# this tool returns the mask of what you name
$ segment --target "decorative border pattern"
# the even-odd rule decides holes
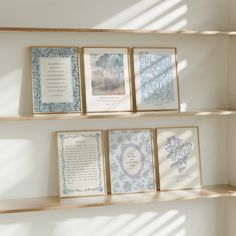
[[[102,134],[98,133],[94,135],[80,135],[80,137],[89,138],[87,137],[95,138],[97,142],[98,155],[97,156],[97,167],[99,171],[99,186],[95,188],[87,188],[82,190],[78,188],[76,189],[68,189],[66,185],[65,173],[66,163],[64,157],[64,141],[67,139],[73,138],[77,138],[79,136],[77,135],[70,135],[60,134],[59,136],[61,144],[61,152],[62,170],[63,188],[63,193],[66,194],[85,191],[87,192],[92,191],[101,192],[101,193],[105,192],[104,185],[102,179],[102,170],[103,166],[101,152],[101,147],[100,149],[101,143],[101,135]]]
[[[155,180],[154,169],[152,139],[152,135],[151,130],[109,130],[109,155],[110,159],[111,179],[112,193],[129,193],[136,192],[155,191]],[[140,152],[141,156],[141,161],[142,165],[140,171],[136,174],[131,176],[125,172],[122,166],[121,161],[121,156],[124,151],[128,146],[132,146],[136,148]]]
[[[176,96],[174,88],[174,83],[176,79],[176,76],[173,77],[173,72],[172,74],[173,69],[172,54],[161,54],[146,52],[139,52],[139,69],[140,73],[138,77],[136,78],[140,80],[141,88],[140,86],[141,92],[141,98],[143,104],[150,103],[154,102],[156,104],[160,104],[162,105],[170,102],[174,102],[177,96]]]
[[[58,113],[77,112],[81,112],[80,86],[79,69],[78,56],[78,52],[77,48],[66,48],[68,47],[63,48],[57,47],[59,48],[41,47],[33,47],[31,50],[32,59],[31,64],[32,62],[32,72],[33,88],[34,108],[34,112],[39,113]],[[71,57],[72,77],[73,101],[73,103],[42,103],[41,90],[40,67],[39,61],[40,57]]]

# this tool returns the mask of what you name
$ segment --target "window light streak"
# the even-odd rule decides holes
[[[20,95],[21,81],[22,73],[22,69],[18,68],[0,78],[1,85],[0,88],[0,105],[1,109],[0,113],[3,114],[17,114],[17,113],[19,109]]]
[[[186,221],[186,216],[182,215],[183,216],[180,216],[173,221],[168,223],[168,225],[167,225],[162,229],[158,231],[158,234],[162,236],[168,236],[173,235],[173,234],[177,228],[178,228],[183,225]]]
[[[188,64],[187,60],[183,60],[179,62],[178,65],[178,71],[179,73],[186,69]]]
[[[27,223],[23,222],[25,223],[20,223],[6,224],[0,225],[0,230],[1,236],[15,236],[15,235],[19,236],[23,236],[30,235],[30,231],[31,227],[29,223]]]
[[[138,16],[124,24],[120,27],[121,29],[132,28],[138,29],[152,21],[163,14],[171,8],[183,1],[184,0],[167,0],[153,7],[142,14],[139,14]]]
[[[182,16],[186,13],[187,13],[188,8],[187,5],[184,5],[171,12],[172,13],[167,14],[164,16],[149,24],[142,29],[148,30],[153,29],[162,29],[166,26],[170,24],[170,23],[174,21],[178,18]]]
[[[160,1],[161,0],[143,0],[131,6],[120,12],[114,16],[110,18],[95,26],[94,28],[116,28],[123,24],[124,24],[134,17],[135,17],[140,14],[147,9],[152,7]]]
[[[33,153],[32,149],[32,145],[30,140],[0,140],[1,153],[0,160],[5,165],[0,165],[0,184],[1,188],[0,191],[0,195],[4,195],[13,188],[19,184],[23,180],[29,176],[33,172],[35,165],[34,167],[33,159],[31,158]],[[16,173],[18,174],[11,174]]]
[[[172,32],[173,31],[177,31],[183,29],[187,24],[187,20],[185,19],[183,20],[182,20],[178,22],[170,27],[165,30],[167,30]]]
[[[180,111],[182,112],[186,112],[187,110],[187,104],[188,103],[184,102],[180,104]]]
[[[157,216],[156,220],[151,222],[150,224],[146,225],[146,227],[144,227],[136,234],[134,235],[138,236],[149,235],[153,235],[153,232],[156,232],[157,234],[162,236],[163,235],[158,233],[162,231],[161,229],[166,227],[164,226],[167,225],[171,224],[171,222],[175,222],[179,214],[180,213],[176,210],[171,210],[161,215]]]

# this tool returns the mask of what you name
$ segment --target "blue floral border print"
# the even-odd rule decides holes
[[[170,54],[162,55],[157,53],[143,52],[139,52],[139,68],[140,74],[137,80],[140,80],[141,91],[141,95],[142,103],[152,103],[154,102],[161,105],[165,103],[175,102],[176,96],[174,86],[174,82],[177,77],[172,75],[173,68],[172,55]]]
[[[102,134],[98,133],[94,135],[70,135],[60,134],[59,137],[61,144],[61,152],[62,172],[63,190],[63,194],[75,193],[84,191],[89,192],[99,192],[103,193],[105,192],[104,185],[102,179],[103,177],[104,179],[103,172],[103,166],[101,150],[100,145],[101,147],[101,135]],[[82,190],[78,188],[74,189],[68,189],[66,185],[65,171],[66,167],[66,162],[64,156],[64,141],[67,139],[71,139],[79,137],[77,136],[81,137],[88,138],[88,137],[95,138],[97,143],[97,148],[98,152],[97,159],[97,167],[99,171],[99,185],[95,188],[87,188]]]
[[[78,61],[78,53],[77,48],[71,48],[67,47],[63,48],[57,47],[59,48],[49,48],[33,47],[31,52],[32,54],[32,66],[33,86],[34,94],[33,92],[34,100],[34,111],[38,113],[54,113],[81,112],[80,86],[79,70]],[[73,103],[42,103],[41,91],[40,70],[40,62],[39,64],[40,57],[71,57],[72,79],[73,99]]]
[[[109,151],[110,161],[111,177],[112,193],[121,193],[153,191],[155,190],[155,184],[154,165],[153,161],[152,140],[152,135],[151,131],[147,130],[109,130]],[[132,176],[128,174],[124,169],[121,162],[122,154],[127,147],[133,147],[141,154],[141,168],[138,173]]]

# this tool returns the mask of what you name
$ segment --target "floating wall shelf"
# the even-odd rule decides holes
[[[61,120],[76,119],[80,119],[113,118],[123,118],[146,117],[167,117],[200,116],[223,116],[236,115],[236,111],[232,110],[196,110],[194,111],[164,111],[142,112],[128,112],[104,113],[76,114],[69,113],[67,114],[43,114],[31,115],[9,116],[0,116],[0,121],[14,121],[35,120]]]
[[[214,186],[208,186],[201,189],[191,190],[186,190],[155,192],[144,193],[128,194],[115,195],[99,196],[88,197],[72,198],[67,198],[61,199],[57,197],[28,198],[23,199],[5,200],[0,200],[0,214],[15,213],[25,212],[42,211],[54,210],[59,209],[82,208],[86,207],[109,206],[115,205],[138,204],[176,201],[177,200],[185,200],[204,199],[213,198],[232,197],[236,197],[236,187],[228,185],[216,185]]]
[[[89,28],[46,28],[26,27],[0,27],[0,32],[67,32],[94,33],[99,32],[116,33],[120,33],[141,34],[171,34],[192,35],[221,35],[232,36],[236,36],[236,31],[211,31],[213,30],[208,31],[204,31],[184,30],[178,31],[158,30],[146,30],[126,29],[109,29]]]

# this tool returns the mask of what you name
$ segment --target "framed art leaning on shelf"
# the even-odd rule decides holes
[[[136,109],[139,111],[158,110],[179,110],[180,105],[179,100],[179,88],[178,84],[177,61],[177,57],[176,59],[177,52],[176,48],[132,48],[133,55],[134,75]]]
[[[200,157],[199,138],[199,134],[198,127],[173,127],[171,128],[158,128],[157,131],[158,162],[159,168],[159,172],[160,190],[169,190],[188,189],[201,188],[202,184]]]
[[[60,193],[60,197],[86,196],[95,195],[102,195],[106,194],[106,186],[104,153],[103,142],[103,131],[97,130],[92,131],[69,131],[57,132],[57,145],[58,153],[59,171]]]
[[[107,112],[128,111],[132,111],[131,88],[130,80],[129,59],[129,52],[128,48],[97,48],[87,47],[83,49],[83,55],[84,73],[86,101],[86,112]]]
[[[30,47],[31,61],[32,83],[33,97],[33,113],[62,113],[81,112],[82,108],[81,103],[81,93],[80,72],[78,48],[76,47],[62,47],[40,46],[34,46]]]
[[[134,129],[132,130],[109,130],[108,133],[109,153],[111,192],[112,194],[123,193],[132,193],[139,192],[156,191],[155,163],[154,159],[153,142],[153,133],[151,129]]]

